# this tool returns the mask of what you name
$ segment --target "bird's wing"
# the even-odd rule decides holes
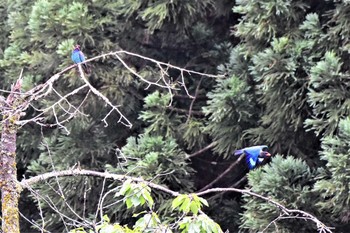
[[[250,158],[249,161],[247,161],[248,166],[250,170],[255,168],[255,167],[257,163],[257,161],[256,161],[252,158]]]
[[[242,149],[236,150],[234,153],[235,156],[240,155],[244,153],[245,152],[256,153],[260,153],[261,150],[264,150],[268,148],[268,146],[264,145],[260,145],[256,146],[248,147]]]
[[[255,167],[259,161],[258,161],[261,150],[265,150],[269,147],[265,145],[259,145],[257,146],[247,147],[242,149],[236,150],[234,153],[236,156],[244,154],[246,155],[246,161],[249,168],[250,169],[256,168]]]
[[[257,151],[261,152],[259,151],[264,150],[268,148],[268,146],[266,145],[257,145],[259,146],[255,146],[244,148],[244,150],[251,151]]]
[[[80,51],[79,50],[79,54],[78,52],[80,62],[81,62],[85,61],[85,57],[83,53]]]
[[[72,56],[71,57],[73,62],[76,63],[80,63],[81,61],[80,52],[78,51],[73,51]]]
[[[256,168],[254,167],[256,166],[258,159],[258,154],[256,153],[251,153],[247,151],[245,151],[246,157],[246,161],[249,168],[250,169]]]
[[[75,55],[76,57],[74,50],[71,55],[71,58],[74,63],[76,63],[76,60]]]

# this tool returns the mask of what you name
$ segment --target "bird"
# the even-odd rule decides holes
[[[72,53],[71,58],[74,63],[77,64],[85,61],[85,57],[83,53],[80,49],[80,45],[76,44],[78,45],[75,45],[73,50]],[[88,74],[92,71],[90,69],[88,65],[89,64],[84,63],[83,65],[82,63],[82,67],[85,73]]]
[[[268,151],[267,152],[268,146],[264,145],[257,145],[259,146],[254,146],[248,147],[241,149],[235,151],[234,154],[235,155],[237,156],[244,155],[246,156],[246,160],[249,170],[251,170],[255,168],[259,165],[263,163],[264,160],[272,156],[271,155]]]

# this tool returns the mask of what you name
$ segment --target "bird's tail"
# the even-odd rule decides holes
[[[84,71],[86,74],[90,74],[91,73],[91,69],[89,65],[85,63],[81,65],[83,66],[82,67]]]
[[[236,150],[234,153],[234,155],[237,155],[235,156],[243,154],[243,149],[239,149],[241,150]]]

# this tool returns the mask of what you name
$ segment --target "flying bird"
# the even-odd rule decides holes
[[[272,155],[267,151],[268,147],[269,146],[263,145],[258,145],[260,146],[245,147],[247,148],[240,149],[235,151],[234,155],[238,156],[241,155],[245,155],[247,164],[250,170],[254,169],[257,166],[262,163],[265,159],[270,157]]]
[[[83,53],[80,49],[80,45],[76,45],[75,44],[74,49],[72,52],[71,58],[74,63],[77,64],[85,61],[85,57]],[[91,71],[89,67],[85,62],[82,66],[83,69],[86,74],[89,74]]]

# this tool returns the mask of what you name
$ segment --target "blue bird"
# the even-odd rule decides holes
[[[238,156],[239,155],[245,155],[247,164],[250,170],[254,169],[257,165],[261,164],[265,159],[271,156],[271,155],[268,151],[267,153],[268,146],[264,145],[258,145],[260,146],[245,147],[247,148],[240,149],[235,151],[234,155]]]
[[[76,45],[74,48],[74,50],[72,52],[71,58],[74,63],[77,64],[85,61],[85,57],[83,53],[80,49],[80,45]],[[88,74],[91,72],[90,69],[86,63],[82,64],[82,67],[85,73]]]

